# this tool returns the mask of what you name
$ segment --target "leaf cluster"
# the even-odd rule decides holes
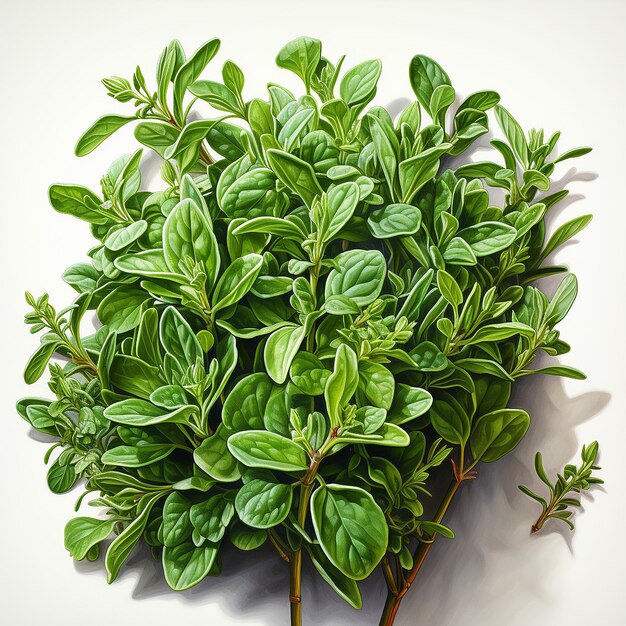
[[[247,552],[269,541],[292,569],[292,619],[298,624],[300,567],[305,552],[323,579],[354,608],[362,605],[357,583],[381,565],[391,591],[398,594],[409,585],[419,547],[454,532],[424,510],[445,460],[452,459],[454,485],[473,476],[480,462],[494,462],[513,449],[528,430],[529,414],[510,405],[511,389],[517,379],[537,372],[581,378],[583,373],[563,365],[532,369],[537,352],[560,356],[569,350],[556,327],[572,306],[577,290],[576,278],[568,273],[551,299],[530,282],[567,269],[544,262],[588,223],[589,216],[572,220],[548,236],[544,219],[567,192],[550,193],[550,176],[557,162],[588,152],[582,148],[553,158],[559,134],[524,133],[493,91],[477,91],[454,108],[456,93],[446,72],[432,59],[418,54],[410,63],[410,82],[416,97],[394,120],[385,108],[372,106],[382,68],[379,60],[366,60],[344,71],[344,57],[333,63],[323,55],[320,41],[302,36],[280,49],[277,65],[298,75],[305,86],[302,96],[271,82],[264,98],[246,99],[244,74],[232,60],[223,64],[220,81],[200,78],[220,46],[214,38],[188,57],[177,40],[166,46],[157,64],[156,87],[150,89],[139,67],[131,80],[115,77],[103,81],[112,98],[135,106],[133,116],[108,115],[95,122],[78,141],[75,154],[83,157],[125,124],[135,122],[135,138],[144,147],[113,162],[96,192],[77,184],[53,184],[49,196],[53,209],[89,223],[95,242],[86,259],[66,269],[63,279],[79,293],[71,307],[57,313],[44,297],[26,296],[32,310],[25,318],[42,341],[24,370],[27,384],[40,379],[53,356],[64,362],[50,364],[52,400],[28,398],[18,402],[18,412],[32,427],[57,439],[48,483],[57,493],[69,490],[80,478],[105,518],[79,517],[68,523],[64,541],[74,559],[96,558],[102,541],[113,535],[104,560],[111,582],[140,540],[152,547],[173,590],[187,589],[221,570],[221,548],[226,541]],[[493,111],[505,138],[492,140],[500,162],[472,163],[461,155],[489,129],[489,111]],[[140,164],[145,148],[162,158],[162,189],[148,191],[142,186]],[[81,332],[81,319],[94,310],[101,325],[91,335]],[[191,111],[199,104],[218,112],[209,120]],[[495,204],[489,192],[504,188],[504,201]]]

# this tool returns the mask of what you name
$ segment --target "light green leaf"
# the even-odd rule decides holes
[[[305,336],[305,328],[302,326],[290,326],[281,328],[272,333],[265,344],[264,353],[264,358],[266,369],[271,378],[279,384],[282,384],[286,379],[293,360]]]
[[[372,572],[384,555],[387,548],[388,527],[383,513],[370,494],[360,488],[333,484],[320,487],[315,491],[311,500],[311,514],[316,535],[325,554],[342,573],[354,580],[362,580]]]
[[[87,517],[78,517],[71,520],[66,524],[64,532],[64,545],[74,559],[79,561],[84,559],[92,548],[108,537],[113,532],[114,520],[98,519]]]
[[[372,211],[368,217],[368,226],[372,234],[379,239],[385,239],[398,236],[409,235],[415,234],[419,229],[421,225],[421,211],[416,207],[406,204],[391,204],[382,208]]]
[[[381,292],[386,273],[386,263],[384,257],[380,251],[354,249],[340,254],[335,258],[336,268],[331,271],[326,281],[325,296],[328,300],[331,296],[339,295],[349,298],[360,307],[368,306],[378,297]]]
[[[292,440],[275,433],[258,430],[251,430],[232,434],[228,440],[228,448],[235,458],[249,467],[257,467],[290,472],[299,472],[307,469],[308,465],[304,450]]]
[[[470,440],[471,448],[474,459],[484,462],[494,462],[512,450],[519,443],[526,433],[530,424],[530,417],[525,411],[517,409],[501,409],[482,416],[474,423]]]
[[[136,120],[135,116],[130,117],[115,115],[105,115],[94,122],[83,134],[79,139],[75,147],[75,154],[79,157],[85,156],[90,153],[104,141],[122,127],[131,121]]]
[[[216,286],[212,298],[212,311],[216,312],[229,306],[239,301],[251,288],[260,273],[263,261],[263,257],[258,254],[250,254],[237,258],[224,272]]]
[[[293,491],[290,485],[267,482],[263,480],[255,479],[244,484],[237,494],[235,501],[235,507],[241,520],[249,526],[256,528],[270,528],[279,524],[286,518],[290,511]]]
[[[210,544],[197,547],[190,541],[171,548],[164,546],[162,557],[164,575],[167,583],[174,591],[182,591],[190,588],[202,581],[209,573],[215,561],[218,551],[218,547]]]

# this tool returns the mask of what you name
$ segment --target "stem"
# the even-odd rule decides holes
[[[384,609],[378,626],[391,626],[394,622],[402,599],[406,594],[417,576],[430,550],[436,539],[437,534],[434,534],[432,538],[427,542],[421,542],[414,554],[413,561],[413,566],[408,575],[404,583],[396,592],[390,587]],[[464,481],[475,477],[475,472],[469,472],[463,473],[463,465],[461,464],[460,471],[454,470],[455,477],[438,509],[433,521],[440,524],[444,518],[449,507],[460,486]]]
[[[268,530],[268,537],[270,541],[276,549],[280,556],[285,562],[290,563],[290,557],[287,552],[279,538],[275,534],[272,530]]]
[[[404,593],[396,595],[389,591],[380,621],[380,626],[388,626],[393,624]]]
[[[291,626],[302,626],[301,587],[302,548],[293,551],[290,560],[290,604]],[[303,529],[306,521],[308,506],[313,486],[319,463],[319,460],[313,460],[310,467],[301,480],[299,504],[298,509],[298,522]]]

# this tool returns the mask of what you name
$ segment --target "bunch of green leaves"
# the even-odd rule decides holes
[[[298,75],[304,84],[303,96],[270,82],[266,98],[244,98],[244,74],[232,60],[223,64],[220,81],[199,78],[220,47],[213,39],[187,58],[179,41],[170,43],[159,58],[154,91],[138,68],[131,82],[115,76],[104,83],[116,101],[135,103],[135,115],[102,117],[78,140],[76,155],[84,156],[122,126],[135,120],[135,139],[163,159],[161,189],[147,192],[141,184],[141,149],[112,163],[97,192],[76,184],[52,185],[49,198],[54,209],[89,223],[96,242],[86,259],[68,268],[63,279],[80,294],[70,307],[57,315],[46,297],[27,299],[33,310],[25,320],[45,335],[25,370],[26,383],[36,382],[53,356],[65,362],[50,366],[53,401],[30,398],[18,402],[18,412],[36,429],[58,439],[51,488],[64,492],[84,476],[85,492],[106,517],[77,517],[66,526],[66,546],[75,559],[95,558],[103,541],[112,536],[104,561],[112,582],[137,543],[144,541],[162,561],[166,581],[178,591],[220,572],[223,543],[250,551],[269,541],[291,568],[291,623],[301,624],[301,570],[304,557],[342,598],[358,609],[362,601],[357,583],[381,566],[390,591],[381,623],[389,624],[437,535],[455,536],[441,521],[455,492],[483,463],[496,461],[517,446],[531,421],[527,413],[510,405],[511,387],[518,378],[537,373],[582,378],[582,372],[563,365],[532,368],[537,352],[559,357],[570,349],[556,330],[578,292],[575,277],[568,273],[550,299],[532,281],[567,269],[545,263],[555,250],[587,225],[590,216],[573,219],[548,236],[544,218],[568,192],[549,193],[549,177],[558,161],[586,153],[582,148],[553,158],[558,133],[544,141],[543,130],[525,134],[492,91],[476,91],[453,110],[456,94],[447,74],[434,60],[418,54],[410,64],[410,82],[416,97],[394,120],[386,109],[373,105],[382,63],[370,59],[347,69],[323,56],[320,41],[302,36],[280,49],[277,65]],[[492,142],[505,161],[453,165],[488,128],[492,108],[505,136]],[[92,335],[81,335],[80,322],[87,310],[95,311],[100,325]],[[450,463],[451,489],[443,495],[432,477]],[[192,108],[201,103],[219,112],[208,120]],[[507,190],[501,204],[491,200],[493,187]],[[442,502],[436,514],[424,514],[431,500]]]
[[[595,441],[588,446],[583,446],[581,453],[582,464],[578,467],[572,464],[567,464],[564,468],[562,473],[558,474],[554,485],[544,470],[541,452],[537,452],[535,458],[535,466],[536,472],[541,481],[548,487],[550,497],[548,501],[523,485],[518,485],[521,491],[539,503],[542,508],[542,513],[531,528],[531,533],[535,533],[541,530],[548,519],[556,519],[564,522],[574,531],[574,525],[571,519],[573,512],[569,507],[581,507],[581,500],[574,497],[567,497],[571,492],[580,493],[595,484],[603,484],[603,480],[591,475],[595,471],[601,469],[596,463],[599,450],[599,443]]]

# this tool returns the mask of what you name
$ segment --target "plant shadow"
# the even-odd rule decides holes
[[[527,435],[514,451],[496,463],[479,465],[479,478],[464,486],[445,521],[457,534],[453,541],[437,541],[420,573],[421,581],[407,594],[396,621],[397,626],[436,624],[446,626],[462,621],[463,610],[468,604],[485,606],[484,611],[502,611],[502,618],[506,624],[506,608],[500,603],[494,608],[493,598],[510,594],[511,588],[524,587],[524,592],[539,597],[545,596],[544,581],[551,579],[551,572],[545,570],[555,561],[543,560],[542,576],[537,576],[537,561],[550,535],[559,535],[571,554],[573,534],[566,525],[552,519],[539,534],[530,536],[530,527],[540,512],[539,506],[516,488],[519,483],[541,492],[542,485],[534,471],[534,456],[537,450],[542,450],[546,472],[552,478],[569,461],[578,457],[582,443],[577,440],[576,428],[602,411],[611,398],[606,391],[591,391],[569,398],[561,378],[543,376],[518,383],[511,405],[526,409],[531,416],[531,426]],[[575,515],[585,513],[581,508]]]
[[[536,576],[536,560],[533,555],[551,535],[560,535],[571,553],[573,532],[554,520],[538,535],[529,536],[530,526],[538,514],[538,506],[516,488],[519,483],[540,491],[541,485],[533,470],[534,453],[543,450],[545,470],[552,476],[579,453],[580,445],[575,432],[577,427],[600,412],[610,401],[610,393],[595,390],[570,398],[561,379],[548,376],[518,383],[512,404],[528,411],[532,418],[531,426],[524,440],[513,452],[497,462],[480,466],[478,479],[464,486],[445,521],[456,533],[455,540],[439,540],[433,548],[414,587],[405,597],[396,622],[397,626],[448,625],[458,622],[466,603],[484,600],[485,605],[503,589],[522,581],[540,598],[544,593],[542,581],[550,578],[550,572],[543,570],[541,578]],[[258,623],[288,624],[288,567],[268,545],[248,555],[225,543],[222,553],[224,567],[220,576],[208,578],[191,590],[175,593],[164,582],[161,566],[145,547],[138,548],[122,570],[121,578],[135,578],[132,597],[140,601],[168,594],[184,605],[217,605],[222,614],[235,618],[253,614]],[[357,612],[340,599],[306,561],[303,576],[303,623],[333,625],[354,622],[369,626],[377,625],[386,594],[385,584],[378,571],[360,584],[364,607]],[[81,562],[75,565],[79,571],[104,578],[104,567],[101,559],[95,563]]]

